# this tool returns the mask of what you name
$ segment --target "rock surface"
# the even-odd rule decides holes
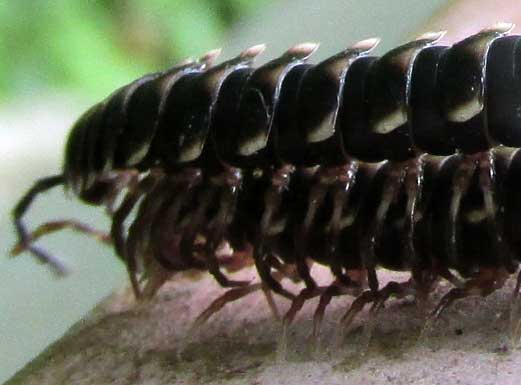
[[[450,308],[433,328],[420,338],[423,322],[417,307],[409,300],[391,300],[375,319],[372,337],[368,345],[364,341],[364,327],[369,319],[367,310],[358,317],[346,335],[345,340],[337,347],[337,322],[351,301],[349,297],[335,298],[326,312],[320,349],[313,351],[310,347],[311,318],[317,301],[313,299],[306,304],[289,331],[285,358],[280,355],[281,327],[272,316],[262,293],[257,292],[228,305],[205,324],[189,343],[185,344],[187,331],[196,316],[224,291],[209,277],[203,276],[199,279],[179,278],[166,285],[152,301],[136,305],[128,291],[114,294],[92,311],[88,317],[73,327],[68,333],[4,385],[89,384],[153,385],[178,384],[368,384],[519,384],[521,377],[521,352],[512,347],[513,340],[509,334],[510,318],[510,295],[513,283],[486,298],[471,298],[458,302]],[[380,272],[381,281],[405,278],[388,272]],[[278,301],[281,312],[288,308],[287,302]],[[442,287],[434,295],[435,300],[448,289]],[[253,278],[255,272],[248,270],[241,274]]]

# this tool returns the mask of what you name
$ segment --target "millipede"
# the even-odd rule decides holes
[[[370,54],[380,41],[375,38],[364,40],[317,64],[308,63],[318,44],[300,43],[262,66],[252,66],[265,45],[252,46],[226,62],[216,63],[220,50],[213,50],[196,60],[186,60],[163,72],[146,75],[117,90],[83,114],[73,126],[67,142],[62,173],[38,180],[12,211],[19,240],[12,254],[28,251],[61,275],[66,269],[62,262],[33,243],[43,235],[69,227],[113,244],[115,252],[126,266],[136,298],[149,298],[176,273],[192,270],[208,272],[228,291],[197,318],[194,325],[200,325],[225,304],[261,289],[276,314],[272,292],[292,301],[283,321],[288,326],[307,299],[320,297],[314,317],[314,334],[318,335],[325,310],[333,296],[347,295],[355,298],[340,322],[344,328],[367,303],[378,309],[391,297],[427,298],[441,278],[453,285],[429,315],[436,319],[453,301],[472,295],[487,295],[500,288],[517,271],[521,250],[521,36],[511,35],[512,24],[498,23],[448,47],[439,43],[445,32],[430,32],[377,57]],[[30,233],[22,220],[36,195],[60,185],[85,203],[104,207],[112,221],[108,234],[75,220],[51,220]],[[410,280],[379,285],[377,268],[410,272]],[[259,282],[231,280],[229,273],[254,264]],[[316,263],[331,269],[331,284],[318,286],[310,269]],[[300,284],[300,292],[288,289],[288,280]],[[521,279],[519,275],[514,295],[518,295]]]

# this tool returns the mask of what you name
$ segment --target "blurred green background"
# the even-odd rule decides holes
[[[10,209],[36,178],[59,172],[61,166],[62,150],[68,129],[80,113],[118,87],[146,73],[163,69],[188,56],[198,56],[213,48],[225,47],[223,57],[229,57],[254,44],[267,43],[269,48],[260,61],[276,56],[293,44],[305,41],[318,41],[322,45],[313,60],[320,60],[361,39],[376,36],[383,38],[378,54],[403,41],[447,0],[403,0],[399,2],[342,0],[321,1],[311,0],[201,0],[195,1],[167,0],[26,0],[14,1],[0,0],[0,311],[0,383],[12,375],[76,322],[103,297],[126,284],[125,271],[110,249],[82,236],[65,232],[43,239],[40,244],[64,260],[73,272],[65,279],[58,279],[26,253],[15,259],[6,258],[15,238],[10,220]],[[28,225],[33,226],[50,219],[75,217],[105,229],[110,224],[100,209],[83,205],[72,199],[65,199],[62,191],[58,189],[39,198],[27,217]]]
[[[0,97],[4,100],[15,95],[40,87],[79,92],[98,97],[105,95],[121,84],[146,72],[154,69],[167,67],[180,58],[200,54],[210,47],[218,46],[230,26],[240,18],[272,1],[270,0],[217,0],[195,1],[171,0],[103,0],[99,1],[67,0],[44,1],[40,0],[0,1]]]

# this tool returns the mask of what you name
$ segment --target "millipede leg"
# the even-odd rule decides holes
[[[138,247],[140,242],[143,250],[151,249],[152,258],[157,258],[160,263],[170,270],[177,271],[189,269],[205,269],[204,246],[194,241],[193,250],[185,254],[182,249],[182,242],[186,235],[186,227],[190,220],[190,211],[192,207],[193,195],[196,189],[204,182],[200,168],[187,168],[169,176],[163,185],[155,191],[159,196],[152,198],[152,208],[148,215],[149,221],[144,221],[139,232],[144,236],[136,237]],[[132,225],[129,231],[129,242],[132,229]]]
[[[484,200],[484,205],[487,217],[489,233],[491,238],[495,243],[501,264],[512,272],[515,272],[515,263],[512,258],[509,251],[504,242],[502,235],[504,232],[502,226],[501,214],[497,207],[500,203],[495,192],[495,182],[496,175],[494,169],[494,159],[491,153],[487,152],[480,157],[479,168],[479,182],[482,192]]]
[[[313,186],[309,195],[307,209],[303,224],[295,242],[296,248],[295,246],[296,252],[295,259],[298,273],[308,288],[312,288],[316,286],[316,283],[311,276],[308,264],[306,260],[307,256],[307,245],[308,233],[312,226],[318,209],[323,203],[328,187],[322,184],[317,185]]]
[[[265,248],[265,244],[266,238],[272,225],[273,215],[280,206],[281,196],[287,183],[288,176],[282,171],[278,174],[273,178],[273,185],[266,191],[264,199],[265,206],[260,225],[259,233],[254,245],[253,256],[259,276],[264,283],[274,292],[288,299],[293,300],[295,295],[284,289],[280,283],[271,276],[271,266],[267,259],[267,254]],[[276,180],[279,175],[281,181]]]
[[[123,226],[125,221],[141,197],[149,192],[156,185],[159,175],[152,173],[130,188],[120,205],[114,212],[112,216],[111,234],[114,244],[116,253],[123,261],[127,261],[125,254],[125,241],[123,231]]]
[[[175,199],[172,205],[169,192],[176,189],[168,181],[164,180],[160,184],[156,185],[155,188],[148,193],[140,203],[136,216],[128,231],[128,236],[124,245],[124,255],[127,261],[127,268],[135,294],[139,298],[141,293],[137,282],[136,271],[138,256],[141,260],[145,268],[145,274],[147,278],[147,286],[151,287],[156,285],[153,290],[155,292],[165,281],[167,276],[171,276],[172,272],[159,265],[158,262],[162,262],[166,264],[163,254],[165,247],[171,252],[176,239],[172,234],[168,234],[169,237],[167,246],[161,236],[165,236],[164,222],[156,226],[152,225],[159,219],[166,221],[175,218],[179,206],[183,198],[183,194],[175,195]],[[176,207],[173,211],[171,207],[165,207],[166,203]],[[150,283],[151,280],[156,280],[155,284]]]
[[[330,229],[331,237],[330,235],[329,248],[330,252],[334,253],[337,247],[339,234],[341,229],[341,225],[343,209],[348,198],[350,188],[350,184],[346,186],[341,186],[336,188],[334,192],[333,199],[333,212],[328,226]]]
[[[328,287],[322,287],[316,286],[310,288],[306,287],[300,291],[300,293],[293,299],[289,310],[287,311],[282,320],[282,336],[279,345],[278,351],[281,358],[284,358],[286,355],[286,350],[288,337],[288,333],[289,327],[293,321],[296,315],[302,308],[306,301],[310,299],[318,296],[322,294]]]
[[[139,253],[137,246],[145,240],[143,238],[150,236],[149,232],[145,231],[151,225],[156,213],[164,202],[168,197],[165,193],[166,187],[166,183],[163,183],[157,186],[151,191],[144,198],[140,203],[136,216],[128,229],[128,234],[122,246],[122,255],[126,257],[127,263],[135,263],[137,254]],[[120,223],[118,218],[118,227]],[[114,239],[118,239],[119,236]]]
[[[65,274],[67,270],[61,261],[46,252],[45,251],[30,244],[30,236],[23,221],[23,216],[29,208],[36,196],[56,186],[63,185],[65,180],[63,175],[55,175],[38,180],[33,186],[19,201],[13,211],[13,219],[17,232],[19,240],[18,243],[25,249],[32,253],[39,260],[43,263],[48,263],[54,271],[56,273],[60,275]]]
[[[266,301],[275,320],[280,320],[280,313],[276,304],[273,297],[272,292],[267,286],[267,285],[263,284],[262,286],[262,290],[264,294]]]
[[[110,244],[112,243],[110,235],[106,233],[91,227],[87,224],[73,219],[69,219],[65,220],[57,220],[46,222],[40,225],[28,235],[27,240],[28,244],[19,243],[12,248],[11,253],[14,257],[26,250],[29,244],[33,243],[42,237],[65,229],[70,229],[74,231],[94,237],[99,241],[106,244]]]
[[[183,253],[181,249],[181,243],[184,237],[183,228],[179,223],[181,220],[181,211],[187,200],[190,200],[190,190],[183,188],[177,191],[172,192],[170,198],[164,200],[163,205],[157,205],[151,210],[148,221],[143,221],[140,228],[136,228],[136,233],[140,232],[143,234],[143,238],[136,237],[137,245],[143,244],[141,249],[145,250],[149,247],[153,250],[152,254],[166,266],[174,270],[189,268],[205,268],[205,257],[199,254],[204,254],[204,245],[202,250],[196,253],[197,245],[194,245],[194,250],[189,254]],[[129,231],[129,244],[131,239]],[[150,234],[148,238],[146,234]]]
[[[331,271],[335,277],[339,280],[346,286],[352,285],[349,277],[342,272],[342,259],[337,249],[338,247],[339,236],[343,226],[342,221],[343,210],[348,200],[356,179],[356,170],[358,166],[356,163],[350,163],[344,171],[339,177],[340,181],[338,182],[333,195],[333,212],[328,226],[330,229],[330,239],[328,243],[329,251],[331,258]]]
[[[230,280],[220,269],[219,261],[215,255],[214,247],[206,250],[205,257],[209,273],[211,274],[222,287],[233,287],[249,285],[250,281],[239,280],[241,281],[235,280]]]
[[[152,258],[151,258],[147,265],[147,278],[146,283],[142,291],[138,288],[138,295],[135,294],[136,298],[140,300],[143,299],[147,300],[152,299],[165,282],[169,280],[173,276],[174,272],[166,270],[160,265]]]
[[[516,284],[512,294],[512,300],[516,300],[518,299],[520,295],[521,283],[521,269],[518,273],[516,281]]]
[[[415,295],[417,292],[413,280],[409,280],[405,282],[400,282],[392,281],[390,282],[378,292],[378,299],[374,303],[373,307],[371,311],[376,313],[382,308],[387,300],[392,296],[394,296],[400,299],[408,295]]]
[[[198,235],[202,234],[205,226],[206,216],[208,208],[215,197],[217,188],[215,186],[211,186],[202,191],[197,198],[197,202],[200,202],[193,213],[190,213],[187,219],[188,223],[182,227],[183,234],[181,242],[181,252],[187,255],[191,254],[193,251],[193,246]],[[209,250],[206,251],[204,258],[211,258],[206,255],[212,253],[211,247],[208,247],[209,239],[210,237],[205,234],[205,244]]]
[[[348,328],[351,324],[358,313],[362,311],[366,304],[373,302],[370,312],[370,321],[373,320],[384,304],[392,295],[401,298],[407,295],[412,295],[416,294],[412,280],[401,283],[393,281],[389,282],[385,287],[377,291],[371,290],[366,291],[356,298],[342,318],[339,325],[340,337],[340,342],[343,338]],[[373,324],[371,321],[364,332],[366,339],[371,337]]]
[[[206,260],[208,265],[209,271],[219,283],[222,287],[229,287],[244,286],[249,284],[249,281],[243,281],[231,280],[222,273],[220,269],[219,261],[216,255],[216,250],[218,246],[224,239],[228,222],[228,218],[233,210],[236,200],[237,190],[232,188],[226,188],[220,200],[220,207],[214,219],[212,219],[209,226],[209,233],[205,249],[206,249]],[[209,202],[212,197],[208,197]]]
[[[220,310],[227,304],[235,301],[249,294],[262,289],[262,283],[236,288],[230,289],[211,303],[196,319],[190,329],[189,336],[194,331],[200,328],[212,315],[216,313]]]
[[[469,280],[460,288],[454,288],[444,295],[436,307],[432,312],[429,319],[437,320],[441,315],[454,301],[471,296],[479,295],[485,297],[503,286],[509,275],[509,273],[503,269],[483,269],[478,272],[476,277]]]
[[[407,260],[407,265],[414,267],[419,263],[414,242],[415,236],[417,209],[418,201],[422,192],[422,182],[423,164],[421,158],[415,160],[409,169],[405,178],[405,188],[407,196],[407,200],[405,214],[404,234],[405,253]]]
[[[266,261],[264,249],[263,245],[259,241],[254,248],[253,255],[255,263],[256,268],[260,278],[267,286],[270,289],[274,292],[290,300],[294,300],[295,295],[283,288],[279,281],[274,279],[271,273],[271,265]]]
[[[435,287],[439,279],[439,275],[430,270],[425,270],[413,269],[411,279],[415,287],[416,292],[415,297],[418,308],[422,315],[426,314],[426,310],[428,305],[429,300],[429,296]]]
[[[375,269],[373,268],[368,268],[367,271],[367,276],[369,289],[374,292],[378,291],[379,285],[377,274]]]
[[[294,264],[282,263],[278,258],[273,255],[269,255],[266,257],[266,261],[270,266],[273,269],[284,278],[288,279],[295,283],[298,283],[302,281],[298,273]]]
[[[380,241],[381,236],[386,217],[393,201],[401,186],[401,183],[405,175],[402,167],[392,169],[386,179],[383,190],[381,199],[367,236],[365,240],[365,249],[361,256],[363,266],[369,269],[373,270],[377,260],[376,253],[376,248]],[[373,273],[368,271],[370,280]]]
[[[389,282],[385,287],[378,291],[376,297],[373,301],[373,304],[369,312],[368,321],[363,325],[362,342],[361,341],[362,348],[362,354],[365,354],[369,346],[376,324],[378,314],[384,306],[385,302],[392,296],[399,298],[403,298],[407,295],[415,295],[416,291],[413,286],[412,278],[410,281],[400,283],[393,281]]]
[[[458,299],[464,298],[469,295],[466,287],[464,288],[455,288],[451,289],[448,293],[444,295],[438,304],[435,309],[431,314],[431,317],[435,320],[441,316],[442,312],[446,310],[452,303]]]
[[[355,296],[360,295],[361,288],[353,282],[349,285],[345,285],[342,281],[338,279],[325,289],[325,290],[320,296],[319,304],[318,304],[313,317],[313,328],[312,337],[314,345],[317,346],[319,336],[326,308],[330,303],[333,297],[343,295],[351,295]]]
[[[230,289],[211,303],[204,311],[200,313],[192,324],[181,343],[178,352],[179,357],[193,339],[195,335],[208,320],[213,315],[220,311],[224,306],[248,295],[262,288],[262,283]]]
[[[340,345],[344,339],[347,330],[353,321],[357,314],[361,312],[365,306],[367,304],[374,301],[378,296],[378,292],[371,290],[366,290],[360,295],[356,298],[341,319],[338,326],[339,334],[337,344]]]
[[[454,175],[452,183],[452,197],[449,210],[449,224],[448,228],[449,234],[449,257],[454,265],[457,265],[458,257],[458,241],[457,226],[460,209],[461,201],[468,189],[473,175],[476,168],[476,161],[472,158],[464,158],[462,162],[459,166]]]
[[[312,336],[315,346],[318,341],[318,338],[323,320],[326,308],[330,303],[333,297],[337,296],[342,294],[341,288],[338,282],[332,284],[321,294],[320,299],[314,314],[313,321],[313,329]]]
[[[516,284],[514,289],[512,295],[510,307],[510,334],[511,342],[514,347],[518,347],[517,346],[521,337],[521,305],[520,300],[521,278],[521,269],[517,275]]]
[[[155,185],[158,179],[158,175],[152,173],[146,177],[135,185],[131,187],[118,208],[113,212],[113,219],[110,231],[116,253],[125,263],[128,275],[135,297],[139,298],[141,294],[137,277],[137,269],[135,257],[130,258],[126,250],[126,240],[123,233],[123,229],[124,223],[141,197],[149,192]]]
[[[318,286],[313,288],[303,288],[300,292],[293,300],[290,308],[284,316],[283,319],[283,325],[287,328],[293,321],[296,315],[302,308],[306,301],[310,299],[318,296],[322,294],[328,287]]]
[[[219,261],[216,255],[216,250],[223,238],[224,230],[226,226],[227,212],[229,208],[226,202],[221,202],[221,206],[215,218],[209,226],[210,228],[206,237],[204,249],[204,258],[209,272],[222,287],[231,287],[248,285],[249,281],[234,281],[229,279],[226,275],[221,272]],[[196,211],[192,216],[187,230],[184,231],[188,234],[183,234],[183,242],[189,248],[184,248],[188,253],[193,241],[203,225],[205,214],[210,204],[215,197],[216,193],[216,187],[212,186],[209,190],[205,191],[199,201],[201,202]]]

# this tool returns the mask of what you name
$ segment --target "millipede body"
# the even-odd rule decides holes
[[[197,60],[188,60],[162,72],[146,75],[121,88],[83,114],[72,129],[66,147],[63,174],[39,180],[13,211],[20,240],[14,252],[29,251],[61,273],[61,262],[32,243],[42,235],[68,226],[94,235],[112,244],[126,266],[137,297],[151,297],[174,273],[194,269],[210,272],[222,286],[231,287],[238,298],[261,288],[269,298],[272,291],[293,301],[285,320],[289,323],[307,298],[321,296],[315,316],[316,331],[331,296],[347,294],[358,297],[354,302],[382,304],[389,296],[427,296],[441,277],[454,285],[432,313],[437,317],[452,301],[470,295],[491,293],[516,271],[521,252],[521,36],[509,35],[512,25],[497,24],[449,47],[438,44],[444,33],[427,33],[378,57],[370,55],[379,39],[366,39],[315,65],[307,61],[318,46],[312,43],[299,44],[265,65],[254,67],[252,62],[265,46],[254,46],[227,61],[215,65],[218,49]],[[61,184],[86,203],[105,206],[113,224],[108,235],[72,220],[48,222],[29,234],[21,219],[36,194]],[[378,267],[411,272],[411,280],[380,287],[376,271]],[[226,273],[253,263],[258,271],[259,283],[232,281]],[[309,268],[314,262],[331,268],[332,284],[318,287]],[[301,292],[293,293],[284,284],[286,278],[303,284]],[[196,321],[201,324],[219,307],[214,305]],[[342,321],[347,324],[356,310],[349,309]]]

